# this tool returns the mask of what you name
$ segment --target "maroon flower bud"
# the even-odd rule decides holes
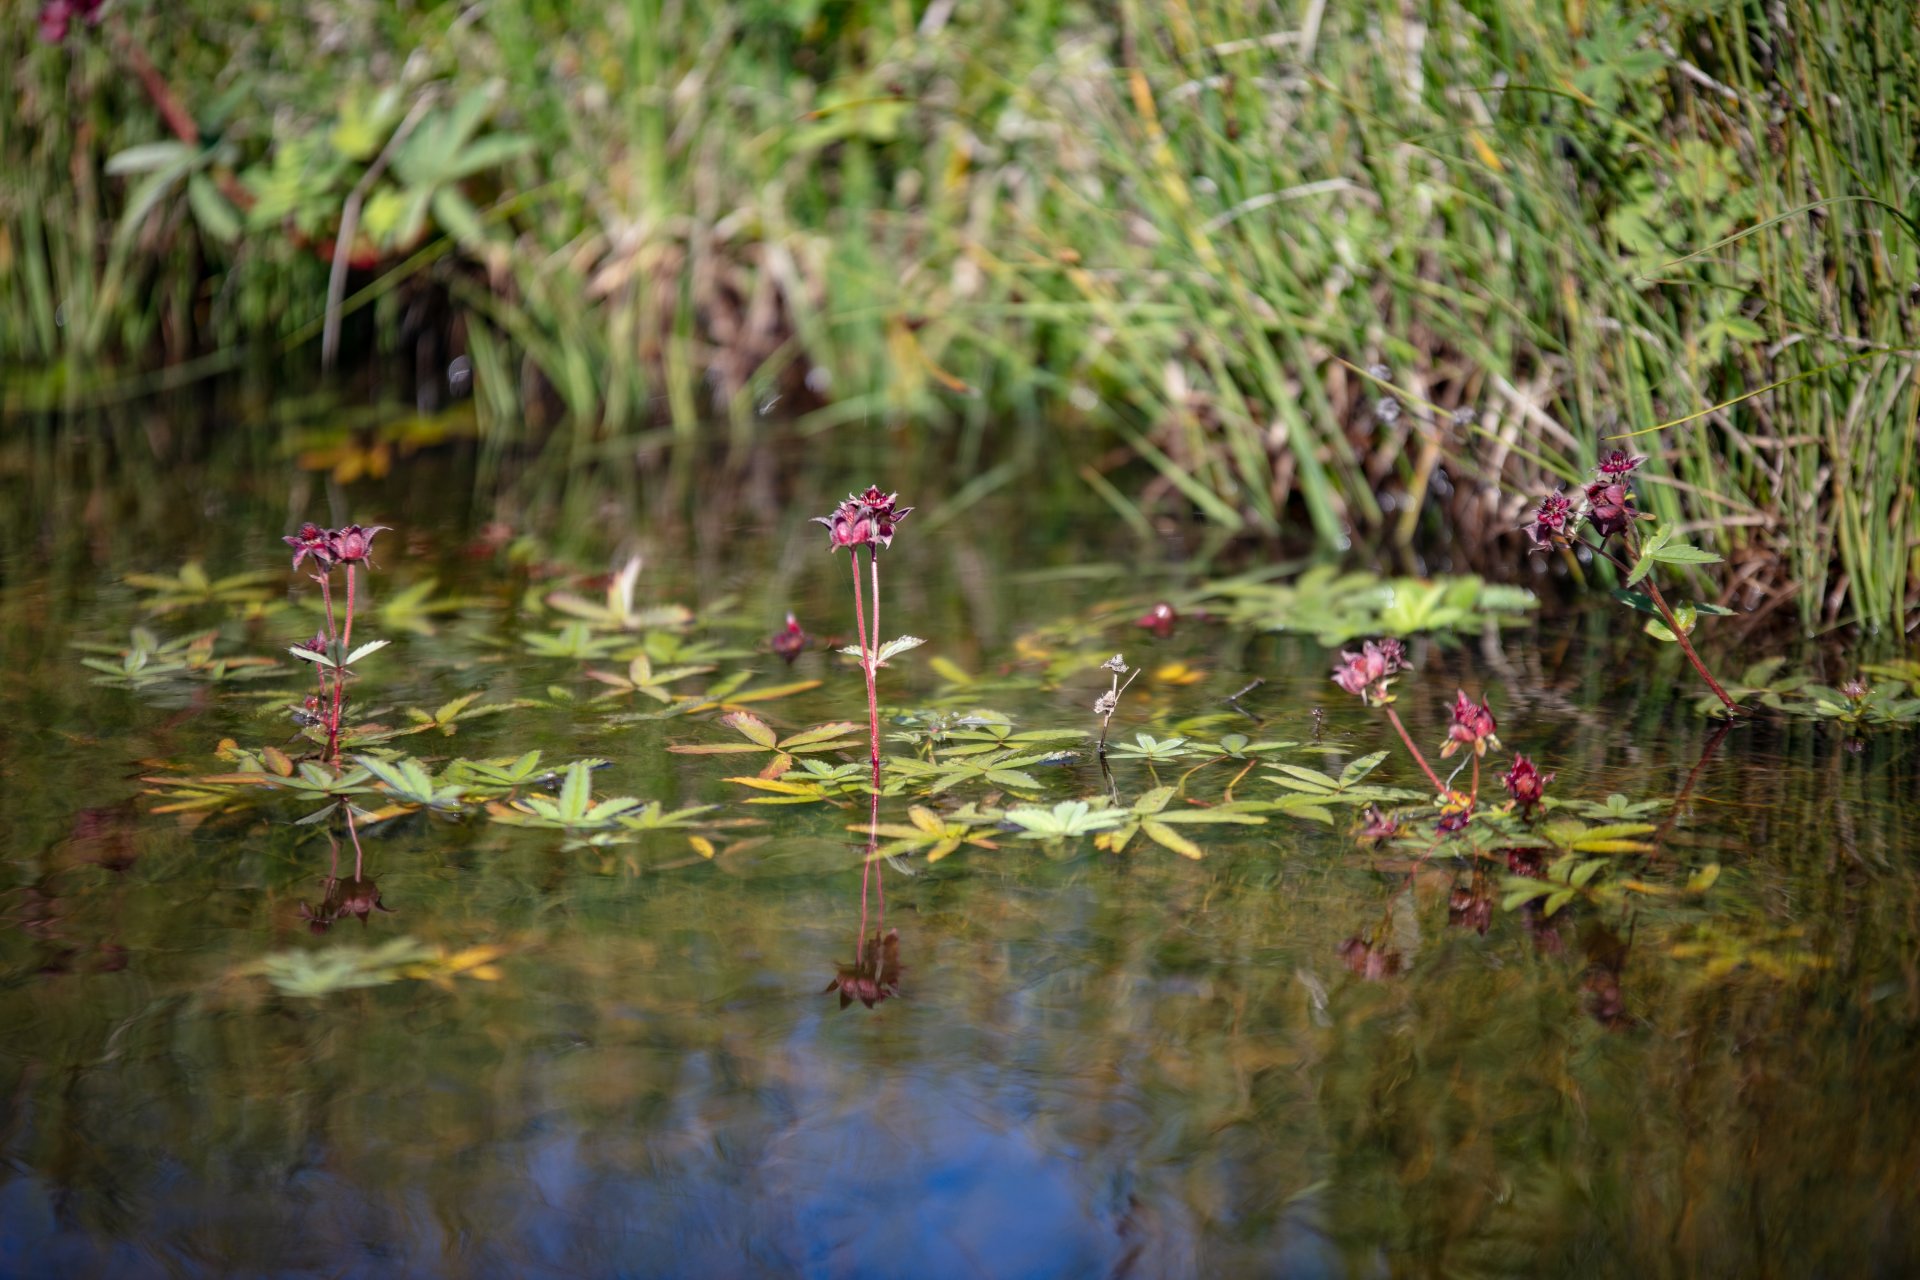
[[[1870,691],[1868,685],[1858,677],[1854,677],[1841,684],[1838,691],[1851,702],[1857,704],[1863,702],[1868,696]]]
[[[1460,689],[1452,713],[1453,719],[1446,739],[1439,750],[1442,758],[1449,757],[1462,747],[1470,747],[1476,756],[1483,756],[1489,746],[1498,747],[1495,718],[1485,703],[1476,704]]]
[[[1503,784],[1524,817],[1530,817],[1534,808],[1541,803],[1546,786],[1552,782],[1555,775],[1551,773],[1542,774],[1531,760],[1517,753],[1510,769],[1503,777]]]
[[[768,642],[773,652],[791,665],[805,649],[809,638],[792,613],[787,613],[785,629],[774,634]]]
[[[378,532],[389,531],[389,526],[376,526],[364,528],[356,524],[344,527],[328,535],[330,553],[335,561],[342,563],[366,563],[369,559],[373,538]]]
[[[1571,501],[1558,488],[1542,499],[1531,522],[1525,528],[1536,550],[1545,550],[1551,547],[1564,545],[1572,534],[1574,517]]]
[[[1156,604],[1145,614],[1136,620],[1135,625],[1148,630],[1161,639],[1168,638],[1172,633],[1178,618],[1176,611],[1164,601]]]
[[[323,573],[331,569],[333,561],[329,532],[312,523],[302,525],[296,534],[284,536],[283,541],[295,549],[291,567],[297,571],[304,557],[311,555],[315,558]]]

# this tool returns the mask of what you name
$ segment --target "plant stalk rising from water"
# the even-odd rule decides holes
[[[886,494],[874,485],[864,492],[850,495],[828,516],[812,518],[829,529],[830,553],[845,548],[850,553],[859,644],[842,651],[858,658],[865,678],[868,704],[873,781],[876,792],[880,784],[880,734],[877,704],[877,669],[891,656],[921,643],[916,637],[902,637],[883,646],[880,639],[880,582],[877,552],[890,546],[898,523],[911,514],[913,508],[897,506],[897,494]],[[870,628],[863,590],[859,549],[866,546],[872,601]]]

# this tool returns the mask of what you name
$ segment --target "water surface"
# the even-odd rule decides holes
[[[692,488],[499,486],[482,452],[430,450],[382,480],[329,483],[268,434],[135,414],[78,434],[11,428],[0,463],[6,510],[0,554],[0,771],[9,810],[0,834],[0,1273],[84,1275],[1849,1275],[1911,1272],[1920,1171],[1915,752],[1911,736],[1759,722],[1720,736],[1693,712],[1683,669],[1607,613],[1554,610],[1538,625],[1419,640],[1401,704],[1417,737],[1437,744],[1456,683],[1492,699],[1504,737],[1558,772],[1558,795],[1668,800],[1656,857],[1620,872],[1675,891],[1546,918],[1493,904],[1484,934],[1456,899],[1471,870],[1364,850],[1340,823],[1207,829],[1199,862],[1138,839],[1123,855],[1023,841],[864,868],[859,809],[740,807],[739,758],[669,755],[666,743],[722,739],[710,717],[624,724],[565,700],[600,693],[583,662],[528,653],[549,573],[602,570],[644,551],[643,599],[728,608],[694,633],[752,650],[791,608],[819,635],[852,633],[840,561],[806,520],[867,470],[719,471]],[[364,696],[390,717],[471,691],[547,702],[397,743],[428,760],[521,753],[605,757],[595,792],[726,808],[765,825],[724,829],[710,861],[673,831],[612,848],[566,848],[560,835],[416,814],[371,829],[363,867],[390,913],[309,930],[332,849],[284,803],[213,816],[158,814],[148,777],[217,770],[220,740],[303,749],[266,683],[96,685],[73,643],[211,626],[267,655],[315,625],[293,574],[253,621],[228,608],[153,615],[127,573],[285,571],[279,535],[303,519],[386,523],[372,607],[429,577],[470,604],[408,630],[370,613],[365,627],[397,643],[364,666]],[[1389,730],[1330,686],[1320,645],[1189,620],[1162,641],[1101,606],[1179,585],[1091,512],[1005,488],[945,523],[935,490],[892,554],[886,625],[933,641],[884,673],[889,702],[910,709],[940,695],[936,655],[982,677],[1041,671],[1041,650],[1122,649],[1149,671],[1114,722],[1121,736],[1212,713],[1256,676],[1246,732],[1336,747],[1316,768],[1395,746]],[[496,980],[402,981],[305,1000],[244,972],[268,954],[374,945],[401,936],[444,950],[499,946]],[[859,674],[817,646],[792,671],[822,686],[757,708],[783,730],[862,713]],[[1096,671],[979,693],[1024,728],[1090,728]],[[1182,771],[1118,761],[1110,785],[1087,756],[1046,768],[1046,799],[1140,793]],[[846,1006],[827,988],[879,930],[897,930],[897,997]],[[720,665],[789,678],[763,650]],[[1380,780],[1417,786],[1414,767],[1393,756]],[[1707,864],[1722,868],[1709,893],[1679,891]]]

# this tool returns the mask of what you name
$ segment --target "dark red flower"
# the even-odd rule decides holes
[[[1603,456],[1597,468],[1601,475],[1614,480],[1619,480],[1631,474],[1646,460],[1645,456],[1630,455],[1625,450],[1613,450]]]
[[[797,621],[794,614],[788,612],[784,629],[774,634],[769,641],[770,649],[790,665],[805,650],[809,637]]]
[[[1340,665],[1332,674],[1333,681],[1344,690],[1361,698],[1369,705],[1379,705],[1392,701],[1392,695],[1388,691],[1393,675],[1411,668],[1406,660],[1403,646],[1396,639],[1364,642],[1361,652],[1341,651]]]
[[[829,528],[831,550],[867,545],[876,549],[890,546],[897,524],[911,514],[914,508],[897,506],[897,494],[884,494],[876,487],[871,487],[863,494],[854,494],[840,504],[830,516],[812,518],[812,522],[823,524]]]
[[[1516,754],[1510,769],[1503,777],[1503,784],[1524,817],[1531,817],[1533,809],[1542,802],[1546,786],[1552,782],[1555,776],[1551,773],[1542,774],[1531,760],[1521,754]]]
[[[1575,518],[1570,500],[1557,488],[1541,500],[1533,519],[1525,528],[1534,545],[1533,550],[1545,550],[1551,547],[1564,545],[1571,536]]]
[[[1442,834],[1451,834],[1463,830],[1471,820],[1475,803],[1472,796],[1456,790],[1449,790],[1441,797],[1440,806],[1441,815],[1436,824],[1436,830]]]
[[[294,548],[292,566],[296,571],[305,557],[311,555],[315,558],[323,573],[331,569],[333,558],[329,532],[312,523],[302,524],[296,534],[284,536],[283,541]]]
[[[1640,514],[1633,507],[1633,494],[1624,482],[1601,480],[1588,485],[1586,490],[1587,516],[1596,531],[1603,539],[1624,532]]]
[[[1164,601],[1156,604],[1145,614],[1136,620],[1135,625],[1148,630],[1161,639],[1168,638],[1172,633],[1178,618],[1176,611]]]
[[[830,516],[812,518],[812,522],[823,524],[829,528],[830,551],[870,544],[873,530],[872,522],[865,508],[855,500],[849,499],[838,506]]]
[[[89,25],[99,25],[104,0],[45,0],[38,12],[39,36],[45,43],[61,43],[67,36],[73,18],[83,19]]]
[[[1462,690],[1458,690],[1452,714],[1453,718],[1447,738],[1440,748],[1440,755],[1444,758],[1452,755],[1463,746],[1471,748],[1476,756],[1483,756],[1489,746],[1498,747],[1495,718],[1485,703],[1475,704]]]
[[[348,564],[364,563],[369,560],[372,541],[377,533],[390,530],[389,526],[376,526],[364,528],[356,524],[329,532],[328,537],[330,553],[335,561]]]

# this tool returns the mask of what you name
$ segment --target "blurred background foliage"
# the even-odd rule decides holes
[[[497,450],[551,450],[576,464],[619,465],[660,444],[745,450],[771,437],[909,424],[936,437],[958,483],[1003,483],[1042,457],[1065,464],[1139,530],[1171,518],[1262,543],[1399,545],[1430,569],[1516,564],[1523,513],[1542,488],[1580,478],[1611,434],[1647,430],[1649,508],[1725,554],[1711,597],[1759,619],[1896,632],[1912,627],[1920,591],[1915,301],[1920,235],[1915,159],[1919,33],[1904,3],[1336,3],[795,0],[450,3],[10,0],[0,51],[14,90],[0,118],[0,392],[10,408],[96,406],[162,365],[177,379],[263,357],[305,367],[407,354],[433,375],[464,356],[479,429]]]

